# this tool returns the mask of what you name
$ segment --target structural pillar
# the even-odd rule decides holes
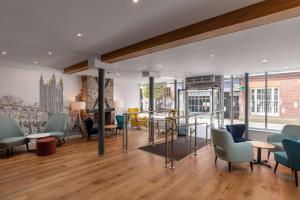
[[[104,141],[105,137],[105,126],[105,102],[105,70],[103,69],[99,69],[98,72],[98,82],[99,80],[98,89],[98,113],[99,115],[98,120],[99,118],[98,125],[98,154],[100,155],[104,155],[105,151]]]
[[[153,119],[154,103],[154,77],[149,77],[149,112],[150,110],[149,115],[149,119],[150,121],[149,126],[150,124],[149,129],[149,144],[152,145],[154,144],[154,124]]]
[[[174,105],[174,109],[177,110],[178,106],[178,96],[177,91],[178,93],[177,88],[177,80],[175,80],[174,83],[174,98],[175,102]]]
[[[249,138],[249,73],[245,73],[245,109],[244,107],[245,111],[245,125],[246,129],[245,130],[245,134],[246,138]]]

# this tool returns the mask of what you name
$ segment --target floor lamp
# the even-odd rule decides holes
[[[85,110],[86,108],[86,103],[82,101],[77,101],[79,102],[72,102],[71,105],[71,109],[73,113],[74,111],[75,115],[75,119],[73,123],[73,124],[72,128],[74,126],[76,121],[79,120],[80,127],[82,131],[82,134],[84,130],[83,127],[81,116],[81,110]]]

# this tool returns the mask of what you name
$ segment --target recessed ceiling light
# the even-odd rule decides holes
[[[8,53],[5,51],[1,51],[2,56],[3,55],[6,55]]]
[[[262,62],[262,64],[266,64],[270,62],[266,59],[263,59]]]
[[[34,61],[34,64],[38,64],[38,61]]]
[[[210,57],[213,58],[216,56],[213,54],[211,54]]]
[[[50,50],[48,53],[48,55],[52,55],[53,54]]]
[[[163,68],[163,66],[159,64],[156,66],[159,68]]]
[[[138,3],[140,1],[138,0],[132,0],[133,3]]]
[[[84,35],[81,33],[77,32],[76,35],[78,37],[82,37]]]

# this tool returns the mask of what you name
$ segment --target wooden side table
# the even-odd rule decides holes
[[[265,142],[257,141],[246,141],[252,144],[255,149],[256,147],[258,151],[257,152],[257,160],[254,161],[253,164],[257,164],[269,167],[270,168],[272,167],[269,165],[267,160],[262,160],[261,157],[261,153],[262,149],[273,150],[275,149],[275,146],[271,144]]]

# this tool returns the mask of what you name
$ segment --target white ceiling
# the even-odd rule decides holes
[[[131,0],[28,0],[24,1],[16,0],[1,0],[0,11],[0,51],[6,51],[8,55],[0,55],[0,66],[13,67],[30,67],[34,66],[33,61],[38,60],[36,67],[44,68],[49,67],[61,69],[67,66],[71,65],[95,55],[99,55],[107,52],[178,28],[184,26],[259,2],[262,0],[231,0],[229,1],[219,0],[139,0],[139,4],[133,4]],[[76,31],[82,33],[84,37],[78,38],[75,36]],[[48,51],[52,51],[53,55],[47,55]],[[155,58],[160,61],[156,53]],[[150,66],[148,62],[142,64]],[[170,62],[171,58],[165,60]]]
[[[142,82],[148,79],[142,79],[141,71],[152,71],[161,73],[161,77],[170,76],[179,79],[190,76],[214,74],[217,75],[239,75],[247,72],[254,73],[258,72],[285,71],[289,71],[300,70],[300,17],[295,18],[238,32],[203,41],[155,53],[105,66],[108,70],[120,74],[120,76],[112,76],[115,78],[128,78]],[[88,74],[97,74],[94,70],[90,70]],[[261,62],[265,59],[269,61],[266,65]],[[210,55],[216,55],[212,58]]]

